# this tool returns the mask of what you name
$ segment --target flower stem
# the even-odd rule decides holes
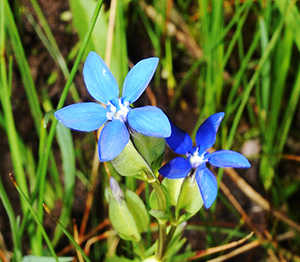
[[[162,261],[167,245],[166,236],[166,221],[160,220],[158,220],[159,234],[158,239],[158,243],[156,253],[156,258],[160,261]]]
[[[166,198],[161,185],[156,176],[154,181],[149,180],[149,182],[151,185],[157,196],[158,200],[158,204],[161,211],[166,212],[167,208]]]
[[[162,187],[159,181],[150,168],[151,172],[146,172],[148,179],[148,181],[151,185],[156,194],[158,201],[159,209],[164,213],[166,213],[167,209],[167,201]],[[162,261],[167,246],[167,242],[166,240],[167,236],[166,231],[166,222],[168,222],[164,219],[158,219],[157,217],[158,222],[158,226],[159,232],[157,249],[155,254],[156,258],[160,261]]]
[[[166,247],[168,246],[172,239],[177,228],[177,225],[172,225],[170,230],[167,235],[166,242]]]

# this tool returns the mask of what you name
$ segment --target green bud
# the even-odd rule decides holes
[[[106,195],[108,196],[109,204],[109,217],[113,227],[118,233],[120,237],[126,240],[130,240],[138,242],[141,238],[138,228],[135,222],[134,218],[129,209],[124,199],[124,195],[121,189],[118,184],[112,176],[110,179],[110,184],[111,188],[106,188]]]
[[[110,179],[110,188],[106,188],[106,197],[109,202],[109,217],[113,226],[120,236],[124,239],[128,240],[132,240],[138,242],[141,238],[140,234],[148,229],[149,225],[149,216],[146,208],[143,201],[141,199],[136,193],[128,189],[125,190],[125,195],[115,179],[112,176]]]
[[[112,194],[113,198],[117,201],[119,202],[124,199],[124,194],[122,190],[116,180],[112,177],[111,176],[109,183],[110,181],[110,187]]]

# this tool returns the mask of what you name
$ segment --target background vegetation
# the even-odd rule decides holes
[[[252,168],[242,173],[229,169],[216,172],[220,187],[218,199],[210,210],[201,210],[186,227],[183,236],[187,243],[178,252],[180,262],[191,256],[191,260],[208,261],[242,261],[300,261],[300,211],[299,206],[300,188],[300,144],[299,121],[300,69],[299,65],[300,37],[300,17],[298,0],[234,0],[230,1],[208,0],[155,0],[151,1],[125,0],[105,1],[100,11],[101,4],[93,0],[48,1],[40,0],[0,0],[0,7],[0,177],[0,261],[32,261],[28,255],[65,257],[66,261],[73,261],[67,257],[78,256],[79,261],[86,259],[80,249],[72,247],[69,241],[77,242],[92,261],[117,261],[116,254],[131,257],[131,244],[118,238],[107,219],[107,203],[103,195],[109,173],[115,172],[108,163],[99,165],[95,151],[95,135],[72,132],[57,123],[53,116],[54,110],[68,104],[92,99],[86,91],[82,76],[82,64],[88,52],[93,50],[103,57],[116,77],[120,87],[130,67],[144,57],[155,56],[160,58],[159,66],[150,87],[137,103],[159,105],[174,122],[193,135],[203,120],[215,112],[224,111],[226,115],[222,123],[215,148],[232,149],[243,153],[251,160]],[[127,178],[125,184],[143,196],[149,195],[149,188],[143,183]],[[155,237],[156,226],[153,222],[144,238],[147,248]],[[58,225],[43,208],[43,202],[59,220]],[[234,242],[249,235],[246,243]],[[171,157],[167,149],[166,160]]]

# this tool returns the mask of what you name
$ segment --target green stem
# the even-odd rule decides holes
[[[164,260],[163,259],[164,254],[167,246],[166,235],[166,221],[158,220],[158,226],[159,230],[158,243],[156,253],[156,258],[160,261]]]
[[[153,181],[150,180],[149,182],[156,194],[158,199],[159,208],[164,212],[166,212],[167,208],[167,203],[165,195],[161,185],[157,178],[155,176],[155,180]]]
[[[177,228],[177,225],[172,225],[170,230],[167,235],[166,242],[166,246],[167,248],[172,239]]]
[[[142,239],[138,242],[137,243],[140,253],[141,257],[141,259],[144,259],[145,253],[146,252],[144,244]]]
[[[166,213],[167,209],[167,201],[162,187],[156,176],[154,174],[150,168],[151,172],[151,173],[146,172],[148,179],[148,181],[151,185],[156,194],[158,201],[159,208],[162,212]],[[166,238],[167,234],[166,233],[166,220],[158,219],[158,224],[159,232],[157,249],[155,254],[156,258],[160,261],[162,261],[167,245]]]

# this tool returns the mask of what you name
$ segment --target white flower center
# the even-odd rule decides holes
[[[188,158],[192,167],[195,168],[196,168],[201,165],[207,162],[208,160],[205,156],[207,152],[205,150],[200,156],[199,153],[198,149],[199,151],[198,147],[194,152],[194,153],[188,155]]]
[[[127,116],[129,112],[129,103],[128,101],[124,101],[124,104],[122,103],[120,99],[119,98],[117,104],[114,103],[114,101],[112,102],[109,101],[107,105],[107,106],[110,110],[110,112],[107,112],[106,117],[107,115],[108,120],[113,120],[117,119],[123,122],[124,122],[127,120]]]

